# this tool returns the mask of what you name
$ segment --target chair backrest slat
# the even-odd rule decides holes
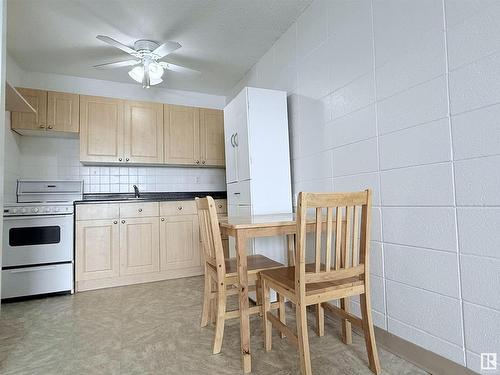
[[[355,278],[363,281],[365,274],[369,274],[369,249],[371,194],[370,189],[361,192],[345,193],[300,193],[297,214],[296,269],[295,267],[297,288],[296,292],[301,296],[305,295],[305,284],[312,283],[334,281],[346,278]],[[306,236],[307,223],[312,221],[307,216],[308,209],[315,209],[314,221],[315,237],[315,263],[310,268],[305,265],[307,246]],[[326,219],[323,214],[326,208]],[[322,234],[326,236],[322,242]],[[322,253],[324,247],[325,254]]]
[[[331,270],[332,248],[333,224],[333,208],[328,206],[327,211],[327,219],[326,242],[326,251],[325,268],[326,272]]]
[[[321,260],[321,244],[322,212],[321,208],[317,208],[316,211],[316,225],[315,232],[316,230],[315,252],[315,272],[320,272]]]
[[[344,228],[343,243],[344,241],[343,250],[343,256],[342,267],[347,269],[350,265],[351,243],[351,239],[350,235],[351,231],[351,207],[346,205],[346,211]]]
[[[352,242],[353,251],[352,256],[352,263],[353,267],[358,265],[359,243],[359,211],[358,207],[354,206],[353,209],[353,221]]]
[[[199,225],[205,262],[206,262],[215,267],[219,278],[225,276],[225,264],[223,248],[215,202],[212,197],[208,196],[204,198],[196,198],[197,209]]]
[[[336,207],[336,221],[335,242],[335,270],[339,270],[341,263],[341,246],[342,236],[341,232],[342,224],[342,216],[341,207]]]

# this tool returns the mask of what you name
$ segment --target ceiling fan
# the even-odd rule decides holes
[[[109,63],[95,65],[94,68],[116,68],[130,66],[135,66],[128,73],[131,78],[140,83],[146,88],[161,83],[164,70],[169,70],[178,72],[193,73],[199,74],[200,72],[186,67],[166,62],[160,60],[169,54],[181,47],[180,43],[168,41],[160,45],[156,41],[147,40],[137,40],[132,48],[117,41],[108,36],[98,35],[98,39],[127,53],[135,57],[132,59]]]

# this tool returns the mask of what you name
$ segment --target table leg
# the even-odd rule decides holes
[[[241,353],[244,373],[251,373],[250,333],[249,309],[248,292],[247,258],[246,243],[247,239],[245,235],[237,232],[236,235],[236,253],[238,274],[239,292],[240,325]]]

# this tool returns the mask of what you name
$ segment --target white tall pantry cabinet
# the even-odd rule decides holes
[[[224,109],[224,119],[228,215],[241,216],[292,212],[292,201],[290,167],[287,104],[287,92],[249,87],[245,87]],[[278,261],[285,261],[285,246],[284,239],[270,238],[266,239],[256,239],[250,248],[253,252],[255,247],[256,251]],[[234,244],[231,240],[230,249],[234,254]]]

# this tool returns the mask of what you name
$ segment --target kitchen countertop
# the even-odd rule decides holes
[[[121,203],[126,202],[136,202],[159,201],[169,201],[192,200],[196,197],[201,197],[210,196],[215,199],[226,199],[227,195],[226,191],[208,191],[206,192],[141,192],[139,198],[135,198],[134,193],[90,193],[84,194],[82,200],[74,201],[75,205],[84,204],[119,202]]]

